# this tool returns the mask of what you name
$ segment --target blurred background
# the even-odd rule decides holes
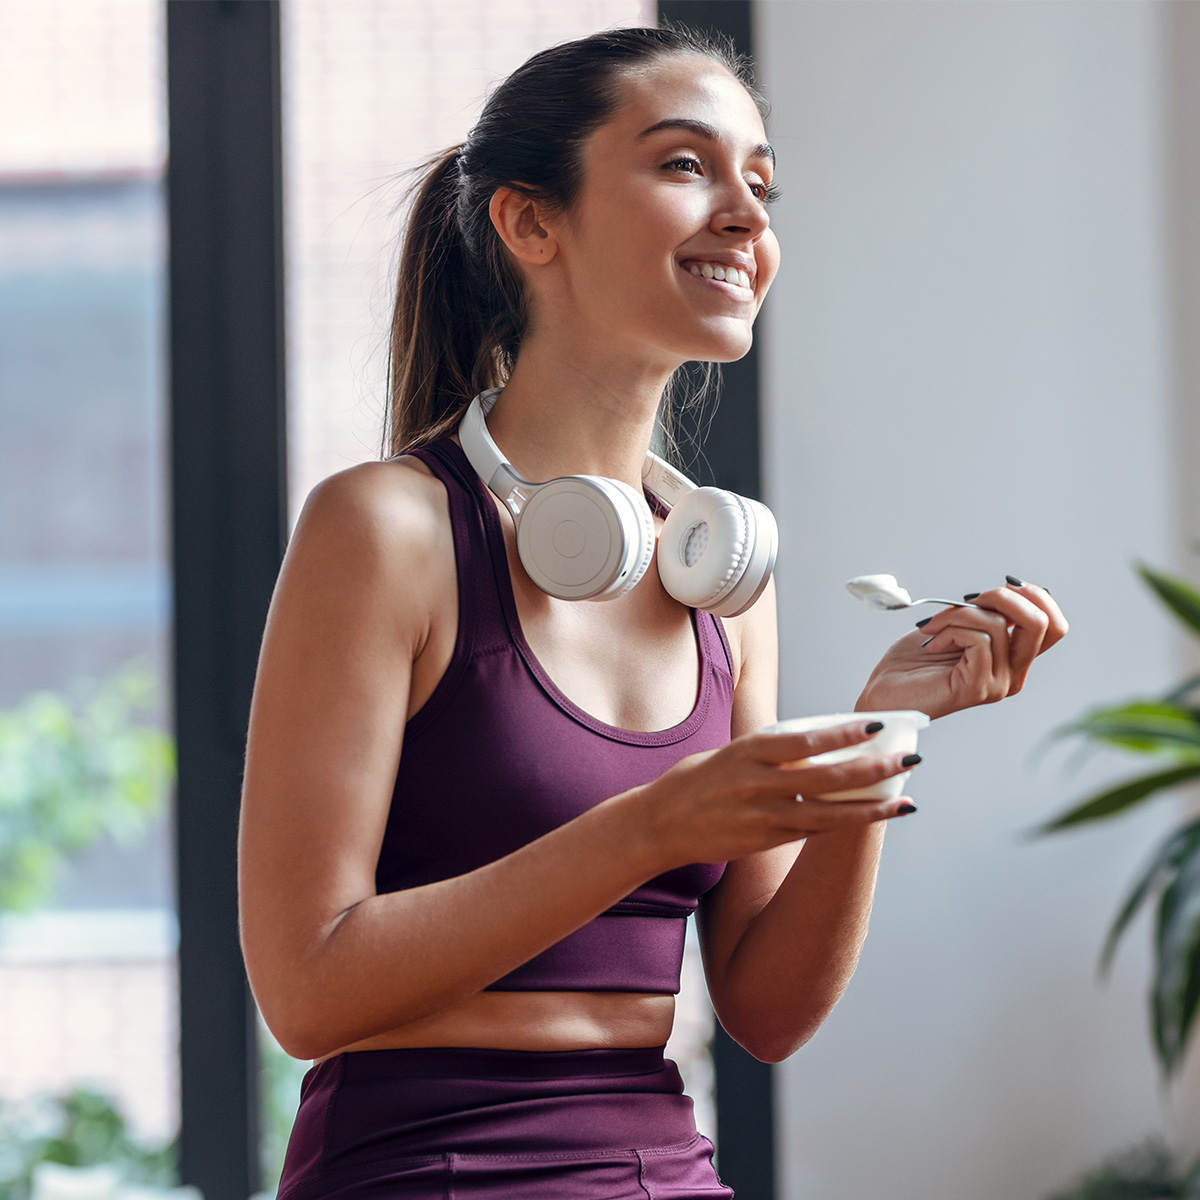
[[[937,723],[910,788],[922,811],[889,831],[867,951],[845,998],[812,1043],[773,1072],[774,1169],[739,1191],[739,1199],[1050,1200],[1111,1156],[1156,1136],[1182,1162],[1200,1152],[1200,1087],[1188,1058],[1163,1087],[1145,1002],[1154,976],[1152,913],[1139,912],[1103,985],[1094,968],[1111,916],[1148,853],[1191,812],[1186,788],[1110,822],[1035,840],[1027,833],[1076,801],[1145,767],[1113,748],[1083,758],[1046,737],[1090,708],[1164,693],[1200,666],[1191,638],[1136,575],[1135,562],[1200,581],[1200,5],[1191,0],[719,0],[691,10],[745,21],[768,98],[783,197],[772,213],[784,263],[759,327],[755,408],[761,493],[780,518],[781,715],[849,709],[878,654],[909,627],[907,614],[871,614],[841,590],[850,575],[890,571],[917,595],[961,595],[1017,576],[1048,585],[1073,621],[1072,637],[1037,666],[1026,694]],[[172,1184],[181,1111],[174,843],[167,194],[167,6],[160,0],[0,0],[0,1198],[26,1194],[35,1160],[122,1162],[128,1180]],[[489,86],[541,47],[612,25],[654,23],[658,6],[639,0],[284,0],[279,8],[288,516],[293,521],[314,482],[379,452],[390,269],[404,170],[466,135]],[[302,1071],[261,1032],[252,1100],[261,1115],[261,1188],[272,1193]],[[704,1131],[716,1134],[708,1004],[691,954],[675,1044]]]

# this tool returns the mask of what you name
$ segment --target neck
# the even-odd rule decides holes
[[[509,382],[487,421],[490,433],[515,470],[529,480],[540,481],[568,474],[597,474],[619,479],[640,489],[642,465],[651,442],[658,405],[674,365],[639,363],[614,355],[589,360],[578,353],[561,353],[561,342],[553,350],[532,336],[526,338]]]

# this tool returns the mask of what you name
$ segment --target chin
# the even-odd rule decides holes
[[[739,360],[748,354],[753,344],[753,328],[751,320],[733,320],[681,329],[677,326],[669,330],[648,331],[644,336],[645,342],[656,346],[678,362],[700,362],[729,363]]]
[[[696,346],[693,353],[688,354],[689,361],[703,361],[719,363],[727,363],[739,360],[748,354],[753,344],[753,334],[749,328],[735,336],[729,335],[708,340],[704,346]]]

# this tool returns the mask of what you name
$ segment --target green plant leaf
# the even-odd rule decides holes
[[[1160,897],[1155,936],[1155,957],[1151,994],[1155,1048],[1166,1075],[1170,1078],[1181,1062],[1200,999],[1200,849],[1200,845],[1179,861],[1175,875]]]
[[[1142,578],[1189,629],[1194,635],[1200,635],[1200,592],[1193,585],[1181,578],[1156,571],[1143,564],[1137,564],[1137,570]]]
[[[1192,710],[1163,702],[1148,702],[1139,701],[1093,710],[1079,719],[1054,731],[1053,736],[1081,735],[1098,742],[1141,753],[1170,754],[1176,757],[1200,756],[1200,722]]]
[[[1102,976],[1108,972],[1118,943],[1129,923],[1155,886],[1187,857],[1200,849],[1200,818],[1175,832],[1163,842],[1128,894],[1107,934],[1100,960],[1099,971]]]
[[[1139,777],[1097,794],[1034,830],[1033,835],[1038,836],[1092,821],[1108,818],[1132,807],[1156,793],[1200,777],[1200,760]]]

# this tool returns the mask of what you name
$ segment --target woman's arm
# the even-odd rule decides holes
[[[764,1061],[779,1061],[791,1055],[815,1033],[847,987],[865,940],[884,834],[883,821],[829,830],[798,845],[785,845],[730,863],[721,882],[703,899],[698,916],[709,991],[722,1026],[750,1052]],[[1046,592],[1031,583],[981,594],[977,609],[947,609],[917,633],[899,639],[877,667],[856,707],[859,711],[914,708],[937,716],[972,705],[993,702],[1022,689],[1032,660],[1067,634],[1067,623]],[[776,720],[777,647],[773,590],[743,617],[732,733],[734,737]]]
[[[436,1011],[484,987],[596,916],[657,872],[657,858],[641,854],[628,804],[608,803],[505,858],[464,876],[392,894],[375,895],[374,873],[390,803],[408,710],[414,663],[425,649],[435,608],[455,596],[452,534],[443,486],[410,465],[370,464],[337,474],[314,490],[298,523],[271,604],[256,680],[249,732],[240,833],[241,932],[248,971],[261,1010],[283,1047],[298,1057],[314,1057]]]
[[[816,1031],[841,995],[854,971],[866,933],[885,826],[883,821],[846,827],[730,862],[720,883],[702,900],[698,918],[709,989],[717,1015],[731,1036],[762,1061],[779,1061],[793,1053]],[[777,720],[777,642],[774,584],[742,620],[738,631],[739,667],[731,732],[735,738]]]
[[[392,795],[414,676],[442,608],[454,595],[454,550],[444,489],[414,465],[369,463],[334,476],[314,491],[297,525],[271,605],[255,684],[243,795],[239,866],[243,947],[252,986],[267,1023],[286,1050],[298,1057],[315,1057],[430,1015],[477,992],[591,920],[649,879],[682,864],[742,857],[814,832],[891,816],[895,803],[835,802],[796,805],[793,795],[864,785],[901,769],[897,762],[868,758],[832,767],[792,766],[800,758],[866,739],[861,727],[742,739],[717,751],[687,757],[656,781],[611,798],[519,850],[464,876],[377,896],[374,874]]]

